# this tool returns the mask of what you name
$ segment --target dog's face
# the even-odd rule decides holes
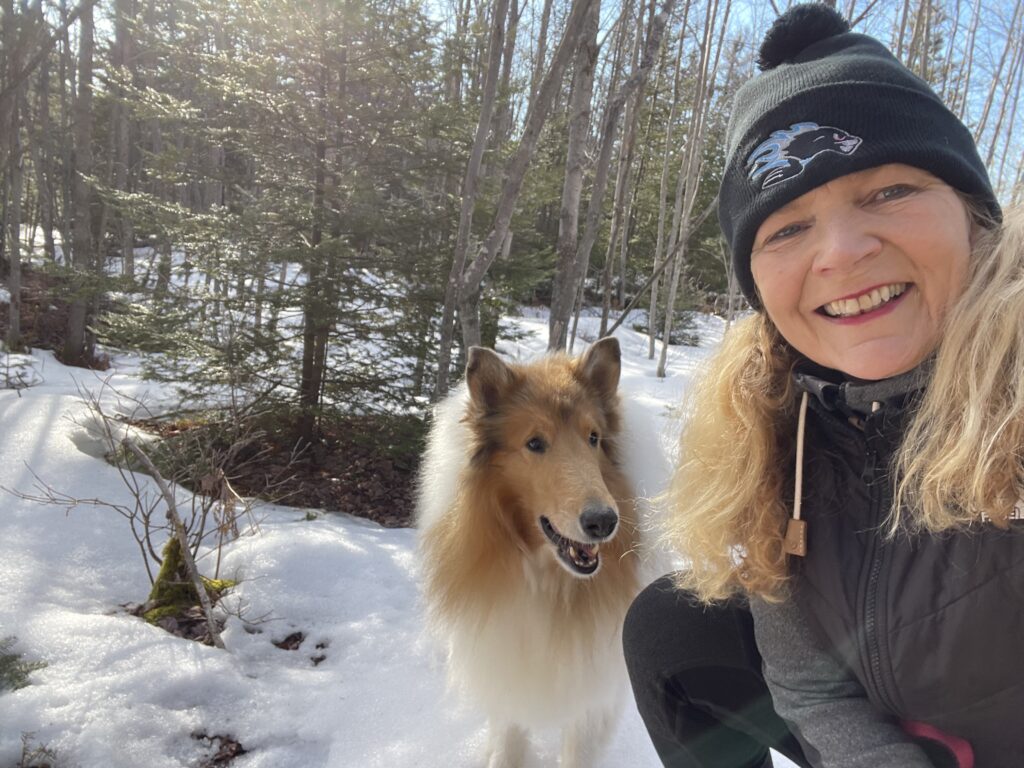
[[[595,344],[580,358],[553,357],[525,366],[507,366],[494,352],[473,348],[466,373],[472,402],[472,421],[479,441],[475,460],[494,480],[510,537],[509,546],[519,546],[532,552],[542,547],[556,563],[577,578],[592,578],[601,566],[600,545],[612,541],[619,527],[619,511],[604,477],[613,464],[614,443],[619,427],[616,406],[620,367],[618,342],[607,338]]]

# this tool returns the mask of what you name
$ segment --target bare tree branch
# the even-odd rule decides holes
[[[849,23],[851,28],[855,27],[863,21],[868,15],[877,3],[879,0],[870,0],[870,1],[863,11],[861,11],[855,19],[849,19]]]
[[[184,525],[177,511],[175,499],[162,475],[146,454],[128,436],[121,442],[142,464],[158,485],[167,505],[167,515],[171,522],[180,547],[183,561],[195,588],[203,610],[212,642],[217,648],[224,649],[225,647],[220,637],[212,612],[212,606],[204,584],[193,559]]]
[[[36,53],[18,72],[14,73],[0,92],[0,115],[4,112],[7,100],[13,98],[19,87],[35,70],[50,52],[52,47],[70,28],[84,11],[98,4],[100,0],[84,0],[81,4],[70,12],[66,20],[61,27],[47,37]]]

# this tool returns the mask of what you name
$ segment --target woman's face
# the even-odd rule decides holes
[[[970,252],[970,219],[965,205],[951,187],[926,171],[900,164],[890,164],[844,176],[807,193],[770,215],[758,229],[752,252],[752,274],[765,310],[784,338],[798,351],[815,362],[857,378],[877,380],[911,370],[934,350],[946,310],[964,289]]]

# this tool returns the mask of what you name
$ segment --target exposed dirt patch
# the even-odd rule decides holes
[[[326,429],[322,444],[316,446],[290,468],[289,477],[274,493],[280,496],[281,503],[311,509],[343,512],[370,519],[385,527],[407,527],[412,525],[415,500],[415,482],[421,450],[418,440],[408,434],[409,424],[398,424],[366,417],[333,425]],[[232,481],[239,493],[258,493],[262,479],[260,468],[254,467],[252,472]],[[289,454],[279,448],[275,453],[281,460]],[[267,463],[273,463],[274,457],[268,455]]]
[[[230,736],[224,735],[208,735],[204,732],[192,733],[192,738],[202,743],[211,751],[210,755],[202,759],[198,764],[198,768],[217,768],[228,765],[237,757],[247,752],[237,740]]]
[[[201,606],[197,604],[174,615],[163,616],[156,620],[155,625],[176,636],[184,639],[193,640],[212,647],[214,644],[209,632],[209,628]],[[131,603],[120,606],[128,613],[139,618],[143,618],[148,609],[147,604],[139,604]],[[224,620],[215,614],[214,621],[218,633],[224,629]]]
[[[281,641],[273,641],[273,645],[283,650],[287,650],[292,651],[297,650],[305,639],[305,635],[301,632],[296,632],[289,635]]]
[[[422,427],[416,419],[388,420],[363,417],[336,423],[325,428],[322,442],[294,456],[294,443],[283,435],[268,433],[248,449],[237,467],[224,467],[232,488],[241,496],[262,498],[279,504],[329,512],[343,512],[372,520],[385,527],[408,527],[413,524],[416,474],[420,460]],[[146,420],[135,425],[170,439],[199,426],[186,420],[168,421]]]

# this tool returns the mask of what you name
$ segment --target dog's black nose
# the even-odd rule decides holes
[[[609,507],[597,504],[588,506],[580,516],[580,524],[583,531],[593,539],[607,539],[614,531],[618,522],[618,516],[615,510]]]

